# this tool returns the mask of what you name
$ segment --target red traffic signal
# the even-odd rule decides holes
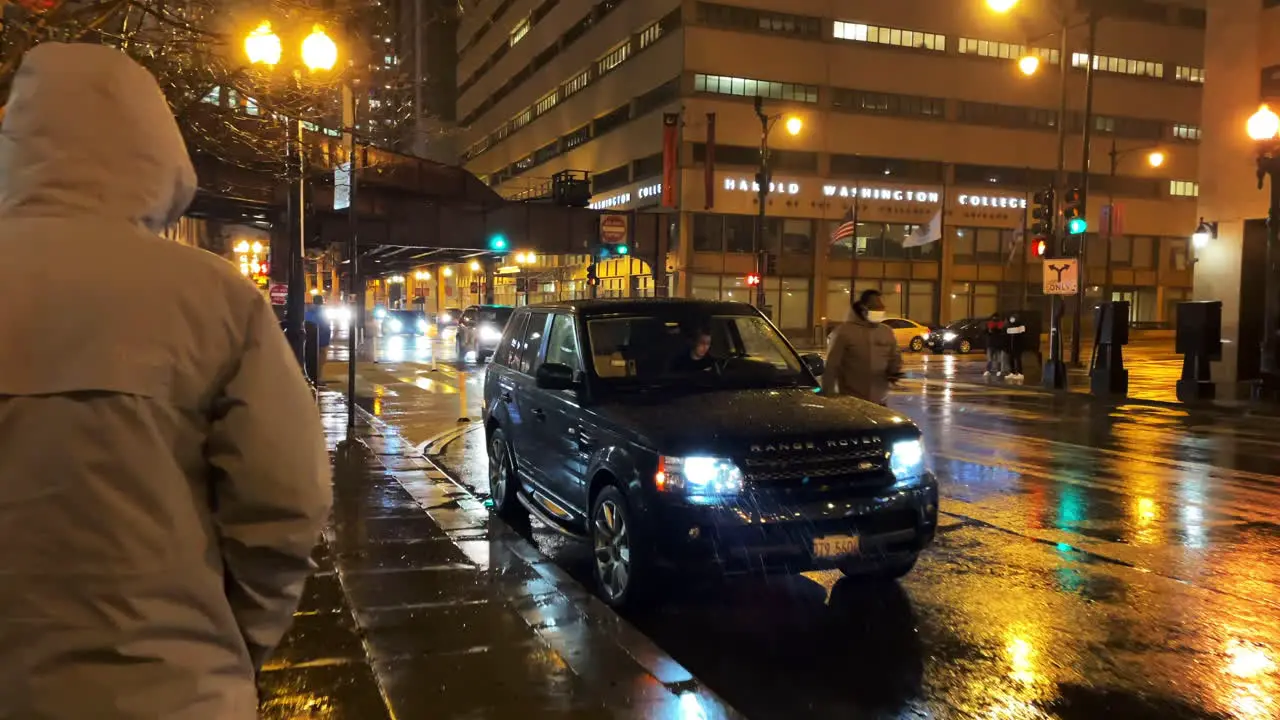
[[[1031,250],[1035,258],[1044,258],[1047,253],[1047,242],[1045,238],[1041,237],[1036,237],[1032,239]]]
[[[746,285],[753,287],[760,285],[761,279],[759,274],[752,273],[746,276]]]

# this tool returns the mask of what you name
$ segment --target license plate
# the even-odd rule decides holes
[[[859,536],[838,535],[834,536],[819,537],[814,539],[814,556],[821,558],[830,558],[856,554],[859,550]]]

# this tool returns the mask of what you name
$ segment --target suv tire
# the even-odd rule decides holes
[[[515,470],[509,444],[502,429],[496,427],[490,434],[488,448],[490,498],[493,504],[494,512],[499,516],[517,525],[528,522],[528,512],[518,499],[519,480]]]
[[[972,350],[972,343],[967,339],[962,339],[958,345],[958,354],[969,354]]]
[[[651,594],[656,583],[655,570],[650,561],[648,552],[625,495],[616,486],[610,485],[600,490],[593,501],[588,522],[588,532],[591,544],[593,573],[599,593],[604,602],[614,608],[635,607]]]

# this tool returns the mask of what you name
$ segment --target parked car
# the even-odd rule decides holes
[[[425,314],[420,312],[401,310],[394,310],[386,313],[381,322],[381,333],[383,337],[394,336],[421,336],[426,334],[428,325]]]
[[[457,356],[460,361],[473,356],[475,362],[482,363],[492,355],[513,312],[513,307],[498,305],[473,305],[464,310],[459,320],[455,340]]]
[[[922,351],[931,332],[928,326],[906,318],[887,318],[881,322],[893,330],[899,346],[914,352]]]
[[[507,325],[484,382],[484,416],[491,497],[495,511],[518,525],[532,516],[567,535],[592,544],[594,575],[604,601],[615,606],[660,601],[661,574],[673,569],[795,571],[835,567],[845,572],[895,578],[908,573],[936,534],[939,486],[925,466],[921,432],[911,421],[883,407],[851,398],[816,394],[824,363],[819,355],[800,356],[759,311],[745,304],[691,300],[634,299],[578,301],[517,309]],[[698,359],[694,330],[705,327],[712,335],[708,355]]]
[[[951,350],[961,354],[967,354],[977,350],[985,351],[987,344],[986,325],[987,317],[958,320],[931,332],[925,344],[932,352],[943,352]]]

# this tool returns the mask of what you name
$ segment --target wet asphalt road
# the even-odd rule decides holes
[[[942,489],[943,526],[936,544],[907,579],[895,584],[867,584],[827,572],[787,578],[736,578],[680,588],[663,610],[629,615],[629,620],[728,702],[749,718],[1203,718],[1280,718],[1280,443],[1273,428],[1278,419],[1144,406],[1099,407],[1080,397],[1043,396],[965,385],[917,371],[924,379],[908,384],[890,405],[921,424]],[[362,394],[373,396],[375,410],[414,442],[423,442],[453,424],[463,410],[478,417],[478,378],[470,374],[465,407],[459,405],[457,365],[449,348],[421,340],[382,349],[390,364],[361,367]],[[486,465],[478,428],[456,434],[435,460],[480,494],[487,490]],[[585,583],[591,560],[584,548],[546,530],[535,530],[533,541],[541,552]],[[346,368],[333,362],[330,377]]]

